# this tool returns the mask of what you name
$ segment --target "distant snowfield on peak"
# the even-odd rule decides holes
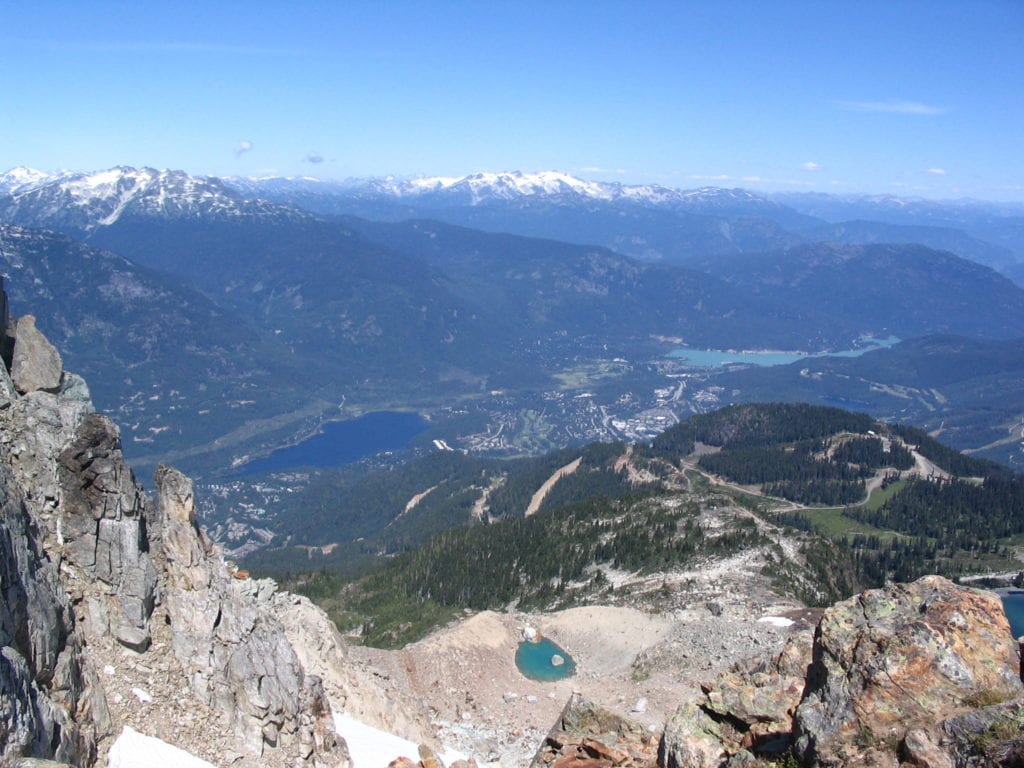
[[[119,166],[114,168],[92,172],[67,172],[48,174],[26,168],[17,168],[0,175],[0,193],[6,196],[4,204],[8,221],[29,221],[34,226],[53,226],[88,231],[96,227],[111,226],[129,212],[136,215],[182,217],[278,214],[286,209],[260,199],[256,195],[246,195],[219,178],[190,175],[183,171]],[[291,217],[307,215],[292,209],[287,209]]]
[[[593,202],[617,203],[711,214],[725,209],[743,215],[770,215],[790,206],[806,214],[817,201],[859,203],[876,210],[915,210],[984,209],[998,215],[1024,216],[1023,204],[995,204],[977,200],[935,201],[885,194],[843,196],[822,192],[805,192],[761,194],[742,188],[705,187],[683,189],[655,184],[625,184],[615,181],[592,181],[558,170],[481,172],[460,176],[390,176],[329,180],[311,176],[193,176],[183,171],[120,166],[93,172],[46,172],[22,166],[0,173],[0,194],[18,198],[35,196],[46,190],[59,190],[64,196],[62,203],[104,207],[101,224],[113,223],[126,209],[179,213],[194,212],[198,207],[230,214],[242,200],[292,202],[292,194],[377,199],[414,199],[430,205],[478,205],[512,203],[521,200],[546,201],[564,205]]]
[[[610,201],[620,199],[633,199],[651,202],[660,201],[672,196],[676,191],[667,188],[648,185],[628,186],[616,183],[590,181],[559,171],[551,170],[531,173],[517,171],[503,172],[481,172],[461,177],[436,176],[407,179],[363,180],[349,180],[349,186],[371,188],[400,197],[439,193],[467,196],[473,204],[490,200],[511,200],[522,197],[565,196],[576,198]]]
[[[22,166],[18,166],[0,174],[0,193],[11,194],[30,189],[60,177],[63,173],[54,174]]]

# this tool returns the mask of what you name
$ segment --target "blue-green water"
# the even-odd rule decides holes
[[[295,445],[280,449],[265,457],[248,462],[239,468],[238,473],[242,476],[274,471],[281,471],[299,467],[338,467],[382,451],[400,449],[407,445],[411,439],[425,430],[429,424],[422,416],[413,413],[382,411],[370,413],[352,420],[324,423],[321,432]]]
[[[897,337],[891,336],[886,339],[878,339],[866,337],[860,340],[861,345],[855,349],[836,352],[814,354],[799,352],[753,351],[741,352],[701,349],[682,347],[673,350],[667,356],[677,358],[694,367],[709,368],[721,367],[731,364],[745,364],[761,366],[776,366],[819,357],[856,357],[873,350],[891,347],[900,341]]]
[[[1015,592],[1001,595],[1005,612],[1010,624],[1012,634],[1016,639],[1024,635],[1024,592]]]
[[[571,656],[556,644],[543,637],[539,642],[534,643],[526,641],[520,643],[516,653],[515,660],[518,669],[524,676],[537,681],[548,682],[560,680],[572,676],[575,671],[575,664]],[[564,658],[564,664],[556,667],[552,662],[552,657],[556,654]]]

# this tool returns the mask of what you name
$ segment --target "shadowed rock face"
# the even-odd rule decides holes
[[[147,528],[147,502],[123,460],[118,429],[107,417],[93,413],[86,415],[76,430],[72,441],[59,455],[60,488],[63,494],[62,534],[67,558],[106,586],[121,610],[108,610],[106,624],[120,643],[137,651],[145,651],[150,642],[149,620],[154,606],[157,576],[149,551]]]
[[[87,764],[96,756],[96,722],[106,712],[102,697],[87,706],[91,691],[81,666],[81,650],[69,601],[60,586],[56,565],[43,554],[40,536],[8,467],[0,465],[0,764],[9,765],[22,755],[47,755],[64,761]],[[83,710],[92,707],[96,717],[87,722],[78,721]]]
[[[1024,695],[1019,675],[1020,659],[999,599],[991,593],[960,587],[941,577],[929,576],[912,583],[871,590],[827,608],[813,636],[795,635],[774,661],[741,663],[703,690],[703,696],[681,707],[666,727],[664,743],[666,765],[711,767],[738,764],[790,749],[807,766],[890,766],[900,762],[932,767],[962,764],[954,756],[1002,715],[998,710],[979,710],[975,718],[962,719],[972,702],[1001,701]]]

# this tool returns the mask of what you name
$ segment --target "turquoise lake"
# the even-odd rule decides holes
[[[575,671],[575,664],[571,656],[556,644],[543,637],[539,642],[534,643],[527,641],[520,643],[515,656],[515,661],[518,669],[525,676],[533,680],[544,682],[551,682],[571,677]],[[564,659],[564,664],[557,666],[552,663],[552,657],[557,654]]]
[[[1011,631],[1014,637],[1018,638],[1024,635],[1024,592],[1016,592],[1014,593],[1001,595],[1005,612],[1011,626]]]
[[[338,467],[382,451],[397,450],[406,446],[412,438],[425,431],[429,424],[423,417],[415,413],[382,411],[370,413],[352,420],[324,423],[321,432],[295,445],[282,448],[263,458],[253,460],[238,468],[237,473],[243,476],[275,471],[282,471],[300,467]]]
[[[709,368],[721,367],[731,364],[745,364],[761,366],[771,366],[784,365],[804,360],[823,357],[856,357],[873,350],[891,347],[900,341],[897,337],[891,336],[886,339],[864,338],[856,349],[835,352],[814,354],[798,352],[758,351],[745,351],[741,352],[680,347],[668,353],[668,357],[677,358],[694,367]]]

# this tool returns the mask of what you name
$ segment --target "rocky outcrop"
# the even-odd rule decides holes
[[[658,757],[658,737],[640,725],[595,704],[575,693],[567,703],[559,719],[540,747],[529,768],[611,768],[616,765],[625,768],[655,768]]]
[[[901,760],[914,765],[940,767],[969,764],[956,756],[971,753],[987,725],[963,725],[964,712],[980,705],[1022,696],[1019,653],[997,596],[957,585],[933,575],[912,583],[871,590],[827,609],[812,638],[795,636],[771,664],[750,663],[738,665],[703,690],[703,696],[681,707],[665,729],[664,760],[669,767],[742,765],[789,750],[805,766],[893,766]],[[1001,716],[992,713],[978,719],[991,724]]]
[[[207,758],[241,767],[348,766],[345,741],[336,735],[328,701],[318,678],[305,673],[267,601],[231,577],[220,554],[195,526],[190,480],[164,467],[158,477],[161,501],[157,508],[139,487],[123,459],[117,426],[93,411],[87,387],[79,377],[63,371],[59,355],[36,328],[33,318],[22,318],[7,325],[0,382],[0,765],[57,760],[82,768],[103,760],[112,736],[129,724],[167,741],[206,751]]]
[[[0,449],[29,505],[34,518],[40,526],[49,551],[61,545],[58,512],[62,498],[57,458],[74,436],[75,431],[86,415],[94,411],[88,387],[80,377],[66,372],[62,374],[60,390],[56,392],[36,390],[20,396],[16,391],[6,367],[0,365]]]
[[[147,509],[147,501],[123,461],[118,430],[108,418],[91,412],[82,419],[70,443],[58,456],[58,472],[62,496],[60,532],[66,558],[105,587],[108,599],[94,598],[90,599],[90,618],[99,624],[98,631],[109,631],[122,644],[136,651],[144,651],[150,644],[149,620],[154,606],[157,576],[149,551],[149,521],[154,517]]]
[[[812,634],[805,631],[789,638],[778,655],[769,660],[753,659],[739,663],[719,677],[714,684],[702,686],[702,696],[681,706],[665,728],[665,751],[679,766],[715,766],[754,760],[754,755],[779,755],[791,746],[792,719],[803,696],[808,668],[812,660]]]
[[[235,583],[237,587],[251,594],[279,619],[289,640],[306,672],[320,677],[333,706],[365,724],[382,730],[401,734],[406,738],[439,747],[427,704],[415,693],[406,664],[396,660],[390,652],[363,646],[349,646],[329,617],[306,597],[278,590],[270,580],[243,580]]]
[[[208,540],[196,526],[192,481],[174,469],[159,467],[156,477],[163,526],[162,549],[167,564],[164,600],[171,625],[174,653],[188,669],[190,683],[199,700],[221,714],[230,724],[239,740],[255,753],[284,744],[294,744],[315,765],[342,765],[349,759],[343,741],[334,733],[330,718],[330,709],[319,678],[306,675],[280,623],[272,613],[242,593]]]
[[[31,322],[24,319],[20,326],[12,321],[6,331],[14,337],[19,385],[16,389],[5,361],[0,367],[0,510],[0,744],[0,763],[7,764],[29,757],[53,758],[84,766],[97,757],[97,741],[110,733],[109,711],[95,672],[83,661],[83,638],[59,570],[60,556],[53,551],[58,542],[60,494],[55,455],[91,407],[82,381],[60,371],[60,359]],[[56,385],[58,392],[43,391]]]
[[[1019,648],[1011,636],[1000,600],[993,594],[960,587],[934,575],[910,584],[867,591],[826,611],[818,628],[807,692],[796,713],[796,750],[805,762],[826,766],[871,765],[887,761],[910,732],[918,729],[927,732],[977,697],[995,695],[1007,698],[1021,693]]]
[[[58,392],[61,386],[63,373],[63,364],[59,353],[56,349],[36,327],[34,315],[26,315],[8,326],[9,332],[13,327],[14,345],[10,375],[16,390],[21,394],[38,391]]]

